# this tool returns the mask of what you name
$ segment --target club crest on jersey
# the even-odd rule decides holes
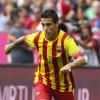
[[[57,46],[56,48],[56,52],[60,53],[62,50],[61,51],[61,46]]]

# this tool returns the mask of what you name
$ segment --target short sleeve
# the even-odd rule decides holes
[[[23,40],[26,45],[33,48],[34,46],[35,48],[34,39],[37,33],[33,33],[33,34],[26,35],[24,38],[24,40]]]
[[[79,48],[73,39],[73,37],[72,39],[69,35],[68,38],[65,40],[64,45],[66,51],[69,57],[70,56],[76,58],[81,54]]]

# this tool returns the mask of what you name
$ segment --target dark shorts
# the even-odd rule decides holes
[[[41,83],[37,83],[35,86],[34,91],[35,100],[75,100],[74,97],[73,92],[61,92],[54,90],[47,86]],[[54,99],[52,99],[53,96]]]

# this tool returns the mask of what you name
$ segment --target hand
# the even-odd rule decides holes
[[[5,53],[8,54],[10,53],[13,47],[13,45],[11,44],[7,44],[4,49]]]
[[[60,71],[62,72],[71,71],[71,67],[70,64],[65,65],[64,67],[62,67]]]

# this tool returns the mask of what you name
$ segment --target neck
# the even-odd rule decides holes
[[[50,37],[49,40],[51,40],[51,41],[56,39],[58,35],[58,33],[56,34],[54,34],[51,39]]]

